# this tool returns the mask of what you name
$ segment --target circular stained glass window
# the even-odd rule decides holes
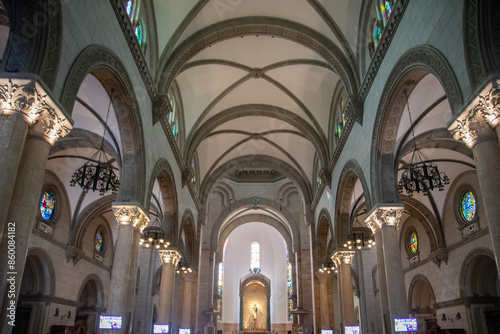
[[[463,196],[461,200],[460,211],[463,219],[464,219],[469,222],[473,220],[476,214],[476,201],[472,191],[467,191]]]
[[[413,254],[417,253],[418,247],[418,241],[417,236],[415,231],[411,232],[409,239],[409,243],[408,247],[411,254]]]
[[[101,230],[97,230],[95,237],[95,251],[99,253],[102,252],[103,246],[103,235]]]
[[[53,217],[54,213],[55,203],[56,201],[55,196],[52,192],[48,191],[47,191],[43,193],[43,194],[40,201],[40,211],[41,215],[44,220],[49,220]]]

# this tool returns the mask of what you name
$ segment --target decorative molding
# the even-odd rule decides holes
[[[463,23],[463,39],[465,56],[468,74],[472,87],[476,87],[485,75],[485,69],[481,53],[481,47],[479,39],[479,4],[480,0],[464,0]]]
[[[133,27],[129,17],[126,12],[125,3],[121,0],[109,0],[122,30],[126,41],[129,47],[145,86],[151,100],[154,101],[158,94],[153,78],[150,72],[141,48],[137,40],[134,27]]]
[[[171,112],[172,112],[170,103],[167,95],[158,95],[153,101],[152,109],[153,115],[153,124],[157,123],[163,117]]]
[[[147,226],[150,220],[144,209],[138,205],[127,204],[119,203],[113,203],[112,208],[115,216],[119,224],[123,225],[127,225],[131,223],[133,227],[137,229],[142,233],[143,229]]]
[[[191,183],[191,181],[194,175],[194,171],[193,168],[189,167],[190,168],[185,168],[182,172],[182,187],[183,187]]]
[[[442,262],[444,262],[446,265],[448,261],[448,254],[449,256],[448,249],[449,248],[443,247],[431,253],[429,256],[434,263],[439,267],[440,267]]]
[[[440,302],[433,305],[434,310],[438,310],[440,309],[458,306],[463,305],[465,305],[465,300],[461,298],[456,298],[456,299]]]
[[[400,203],[396,204],[392,203],[382,203],[376,205],[368,214],[365,220],[366,225],[371,228],[374,234],[380,229],[384,226],[394,226],[398,229],[401,216],[403,211],[404,205]]]
[[[172,249],[168,249],[166,250],[159,250],[158,252],[162,261],[162,263],[169,264],[173,264],[175,268],[181,259],[181,255],[180,254],[177,250]]]
[[[322,184],[324,184],[331,188],[332,179],[331,177],[332,171],[327,168],[328,167],[324,167],[322,168],[321,168],[318,174],[318,175],[322,182]]]
[[[43,1],[44,5],[45,15],[49,17],[47,18],[48,22],[47,43],[45,47],[45,55],[40,75],[41,79],[46,83],[46,85],[52,89],[55,85],[57,77],[61,54],[62,48],[62,33],[63,29],[62,20],[62,13],[61,0],[53,0],[49,1]]]

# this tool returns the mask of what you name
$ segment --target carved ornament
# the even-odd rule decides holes
[[[113,207],[113,212],[117,220],[121,225],[125,225],[132,224],[134,228],[138,229],[142,233],[143,229],[146,227],[149,222],[149,218],[141,207],[137,205],[133,205],[113,204],[112,209]]]
[[[384,226],[393,226],[398,227],[402,214],[404,205],[400,203],[398,204],[386,204],[376,205],[370,212],[365,220],[365,222],[370,229],[371,229],[374,234]]]

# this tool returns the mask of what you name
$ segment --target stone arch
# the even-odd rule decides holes
[[[147,194],[152,194],[153,187],[157,179],[160,186],[160,188],[163,206],[164,221],[165,225],[163,228],[167,236],[171,240],[171,246],[176,247],[179,242],[178,204],[175,179],[169,163],[166,159],[160,159],[153,169],[147,190]],[[150,204],[151,195],[147,199],[147,208]]]
[[[186,209],[181,220],[180,227],[181,234],[184,233],[185,240],[184,247],[184,256],[183,261],[188,262],[191,267],[195,267],[198,261],[197,260],[198,258],[196,250],[197,243],[196,228],[196,222],[192,213],[190,209]]]
[[[243,290],[246,285],[253,281],[257,281],[261,283],[265,286],[266,290],[267,297],[270,298],[271,294],[271,283],[269,279],[265,276],[259,273],[249,273],[251,274],[247,274],[241,282],[239,292],[240,298],[243,298]]]
[[[464,20],[464,28],[463,39],[465,56],[468,74],[471,84],[473,90],[479,86],[488,74],[500,68],[500,56],[497,51],[500,46],[500,40],[498,37],[500,29],[500,24],[496,16],[491,13],[500,13],[500,4],[496,1],[474,0],[468,0],[464,2],[463,18]]]
[[[254,222],[258,222],[267,224],[275,228],[283,237],[285,241],[287,249],[292,249],[292,237],[290,233],[286,227],[277,219],[273,217],[261,214],[249,214],[230,220],[221,230],[218,237],[219,241],[218,242],[217,250],[222,250],[227,239],[232,231],[233,231],[238,227],[247,223]]]
[[[325,262],[330,259],[329,257],[333,249],[329,249],[333,245],[332,241],[328,245],[328,233],[329,231],[331,240],[335,239],[334,238],[333,229],[333,223],[331,219],[330,215],[327,209],[323,208],[320,212],[318,219],[316,235],[316,239],[315,256],[318,266],[321,262]]]
[[[357,93],[359,78],[340,48],[329,39],[312,29],[301,24],[283,19],[263,17],[241,17],[216,23],[203,29],[181,43],[168,58],[161,59],[159,68],[162,75],[158,76],[157,82],[159,86],[159,91],[165,93],[184,64],[195,55],[204,49],[215,43],[232,38],[248,35],[265,35],[279,37],[301,44],[313,50],[327,60],[342,80],[350,95]]]
[[[60,0],[52,0],[48,1],[40,0],[34,2],[27,0],[15,0],[7,1],[3,1],[6,8],[10,22],[10,30],[8,40],[1,64],[1,70],[7,72],[26,72],[33,73],[39,76],[48,87],[49,89],[53,89],[56,80],[60,58],[62,39],[62,9]],[[36,53],[36,58],[32,55]]]
[[[300,234],[299,223],[286,208],[282,208],[282,211],[279,210],[279,204],[275,201],[260,197],[259,207],[264,207],[273,211],[274,214],[283,218],[281,222],[274,218],[271,220],[266,220],[268,216],[262,217],[264,215],[258,215],[260,219],[262,219],[270,225],[275,227],[277,226],[272,225],[276,222],[285,227],[286,235],[282,234],[286,240],[290,240],[292,242],[286,245],[295,252],[295,248],[300,246],[300,241],[301,237]],[[219,239],[222,235],[223,228],[229,216],[234,215],[234,211],[250,208],[254,206],[251,204],[252,198],[246,198],[236,201],[232,206],[232,212],[225,210],[221,212],[215,221],[210,232],[211,239],[210,244],[212,250],[217,252],[217,247],[221,244]],[[284,222],[289,223],[286,226]],[[245,217],[244,215],[239,218]]]
[[[203,181],[200,193],[200,197],[202,200],[202,207],[206,207],[209,195],[213,188],[224,176],[238,168],[257,166],[271,168],[279,172],[291,180],[298,189],[300,189],[300,194],[305,204],[306,218],[307,220],[312,222],[313,219],[309,210],[308,209],[311,203],[312,193],[311,187],[306,178],[304,178],[292,167],[288,164],[280,160],[273,157],[261,155],[253,155],[251,156],[242,156],[231,160],[221,165],[207,178]]]
[[[367,184],[362,170],[357,161],[350,159],[345,165],[340,175],[336,198],[336,206],[337,210],[335,213],[336,218],[335,231],[334,231],[336,246],[341,248],[342,244],[342,240],[345,240],[350,231],[351,211],[350,213],[351,201],[355,185],[358,180],[360,181],[363,189],[363,195],[365,200],[365,204],[368,209],[372,207],[372,203],[370,193],[370,189]]]
[[[35,283],[38,285],[37,291],[31,293],[51,296],[55,296],[56,283],[56,279],[54,267],[50,255],[46,251],[38,247],[34,247],[29,249],[27,254],[26,261],[26,265],[32,266],[36,268],[35,273],[35,279],[40,279],[40,281]],[[20,291],[20,295],[22,292],[22,286],[24,282],[25,275],[28,273],[24,269]]]
[[[460,296],[465,302],[467,295],[467,288],[471,288],[467,286],[469,268],[471,264],[473,264],[478,258],[483,257],[487,257],[494,261],[496,261],[492,250],[485,248],[476,248],[468,254],[462,263],[462,269],[461,267],[459,282]],[[496,274],[499,275],[499,273]]]
[[[187,148],[185,152],[185,162],[189,167],[192,158],[201,142],[209,135],[211,131],[215,129],[219,126],[234,119],[251,116],[257,116],[275,118],[288,123],[301,131],[304,135],[311,143],[315,148],[323,166],[328,166],[328,154],[326,150],[326,141],[322,136],[318,134],[312,126],[303,119],[290,111],[276,106],[261,104],[248,104],[246,105],[240,105],[232,107],[220,112],[206,121],[195,133],[190,133],[187,144]]]
[[[371,169],[372,191],[374,203],[383,202],[398,202],[398,197],[396,183],[396,170],[397,166],[394,155],[397,132],[404,109],[405,103],[405,97],[403,91],[411,91],[422,77],[430,73],[438,79],[445,92],[453,114],[459,112],[463,102],[462,93],[454,72],[445,57],[435,48],[426,45],[422,45],[413,48],[404,53],[394,66],[386,82],[379,104],[374,126],[371,154]]]
[[[81,300],[84,296],[86,289],[90,288],[92,293],[95,293],[95,306],[100,307],[104,306],[104,287],[101,279],[96,273],[91,273],[86,277],[82,283],[78,294],[77,301],[80,307],[85,306],[80,304],[83,302]]]
[[[116,54],[106,47],[99,45],[91,45],[81,51],[72,65],[66,78],[60,99],[62,105],[71,116],[78,91],[85,77],[89,74],[94,75],[102,84],[109,94],[114,90],[113,99],[113,104],[120,131],[122,150],[122,167],[120,171],[120,186],[117,202],[131,202],[144,203],[146,194],[145,187],[145,157],[144,136],[140,112],[139,103],[136,97],[134,87],[130,79],[126,68]]]
[[[435,312],[433,308],[436,302],[434,292],[430,283],[424,275],[420,274],[416,274],[413,278],[410,284],[408,292],[408,308],[412,313],[417,307],[421,309],[421,303],[428,304],[430,309]],[[430,296],[425,294],[430,293]]]

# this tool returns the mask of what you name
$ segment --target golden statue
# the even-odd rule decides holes
[[[253,310],[252,315],[253,319],[257,319],[258,312],[258,308],[256,304],[255,303],[252,309]]]

